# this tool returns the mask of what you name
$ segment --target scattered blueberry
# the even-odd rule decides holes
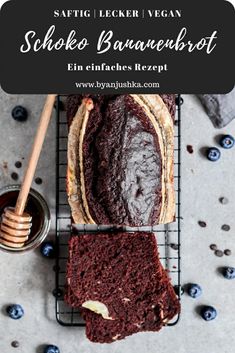
[[[50,258],[54,258],[55,256],[55,247],[54,243],[50,242],[45,242],[43,243],[42,244],[40,250],[41,254],[45,257]]]
[[[21,305],[17,304],[14,304],[9,306],[6,308],[7,314],[8,312],[9,317],[15,320],[21,319],[23,317],[24,313],[24,311]]]
[[[28,116],[28,112],[27,112],[26,108],[25,108],[21,106],[16,106],[12,111],[12,115],[13,119],[15,119],[17,121],[21,122],[26,121]]]
[[[235,143],[235,140],[233,136],[229,135],[225,135],[221,138],[220,143],[221,147],[226,148],[224,149],[229,149],[233,147]]]
[[[221,155],[221,153],[219,149],[215,147],[210,147],[212,148],[208,148],[207,152],[207,156],[208,160],[212,161],[214,162],[219,160]]]
[[[201,315],[202,317],[205,321],[209,321],[214,320],[217,316],[217,312],[215,308],[211,306],[204,306],[201,311]]]
[[[197,284],[190,284],[188,288],[188,292],[189,296],[191,296],[193,298],[197,298],[202,294],[202,290],[201,286],[200,286]]]
[[[223,271],[223,274],[225,278],[230,280],[231,279],[235,279],[235,268],[233,267],[225,267]]]
[[[60,351],[58,347],[54,345],[47,345],[44,350],[44,353],[60,353]]]

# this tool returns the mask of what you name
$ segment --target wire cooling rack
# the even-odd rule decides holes
[[[56,239],[57,253],[55,269],[56,277],[56,287],[54,291],[55,300],[56,318],[61,325],[68,326],[85,326],[78,310],[70,307],[63,301],[66,282],[66,265],[68,257],[68,241],[71,235],[72,228],[71,225],[71,217],[70,208],[67,201],[66,184],[67,152],[67,144],[68,128],[65,110],[61,109],[66,96],[58,96],[56,105],[57,115],[57,124],[56,171]],[[151,227],[132,228],[128,227],[122,229],[128,231],[138,230],[155,232],[157,236],[160,258],[163,265],[168,271],[176,292],[180,299],[181,294],[180,265],[180,232],[181,212],[180,201],[181,155],[181,106],[184,100],[178,95],[176,98],[176,104],[177,108],[175,124],[174,149],[174,171],[176,202],[176,221],[170,224]],[[82,232],[97,231],[107,229],[107,227],[90,225],[81,225],[78,230]],[[179,321],[179,314],[172,322],[168,323],[168,326],[173,326]]]

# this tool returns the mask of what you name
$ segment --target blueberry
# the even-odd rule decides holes
[[[17,320],[23,317],[24,313],[24,311],[21,305],[17,304],[14,304],[9,306],[6,308],[7,314],[8,312],[9,317],[15,320]]]
[[[44,353],[60,353],[60,351],[58,347],[54,345],[47,345],[44,350]]]
[[[235,268],[233,267],[225,267],[223,271],[223,274],[225,278],[230,280],[231,279],[235,279]]]
[[[202,293],[202,288],[197,284],[190,284],[188,288],[188,292],[189,296],[191,296],[193,298],[198,298]]]
[[[207,153],[207,157],[209,160],[214,162],[220,159],[221,153],[219,149],[215,147],[210,147],[212,148],[208,148]]]
[[[14,107],[12,111],[12,115],[13,119],[15,119],[17,121],[21,122],[26,121],[28,116],[28,112],[27,112],[26,108],[25,108],[21,106],[17,106],[15,107]]]
[[[201,315],[202,317],[205,321],[209,321],[214,320],[217,316],[217,312],[215,308],[211,306],[204,306],[201,311]]]
[[[233,147],[235,143],[235,140],[233,136],[229,135],[225,135],[221,138],[220,143],[221,147],[226,148],[224,149],[229,149]]]
[[[55,256],[55,247],[53,243],[51,242],[44,242],[41,246],[40,251],[43,256],[49,258],[54,258]]]

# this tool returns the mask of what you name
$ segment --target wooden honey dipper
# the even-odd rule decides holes
[[[32,224],[32,217],[28,213],[24,212],[33,179],[47,130],[55,101],[56,95],[48,95],[46,99],[39,123],[33,146],[24,178],[17,200],[15,208],[11,207],[6,208],[2,216],[2,220],[0,228],[0,242],[5,245],[14,248],[21,248],[28,239]]]

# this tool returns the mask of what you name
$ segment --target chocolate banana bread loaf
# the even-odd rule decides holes
[[[89,339],[95,342],[108,343],[113,341],[141,331],[158,331],[180,311],[180,305],[167,274],[160,263],[155,236],[151,233],[136,232],[134,233],[120,233],[86,234],[72,237],[69,244],[69,259],[67,269],[67,283],[68,287],[65,299],[70,306],[83,308],[82,315],[86,322],[86,332]]]
[[[74,222],[82,224],[109,224],[132,226],[141,226],[172,222],[175,216],[175,204],[173,180],[173,158],[174,150],[173,143],[174,139],[173,120],[175,109],[174,95],[144,95],[76,96],[68,96],[67,107],[67,112],[70,128],[68,140],[68,161],[67,184],[68,199],[71,207]]]

